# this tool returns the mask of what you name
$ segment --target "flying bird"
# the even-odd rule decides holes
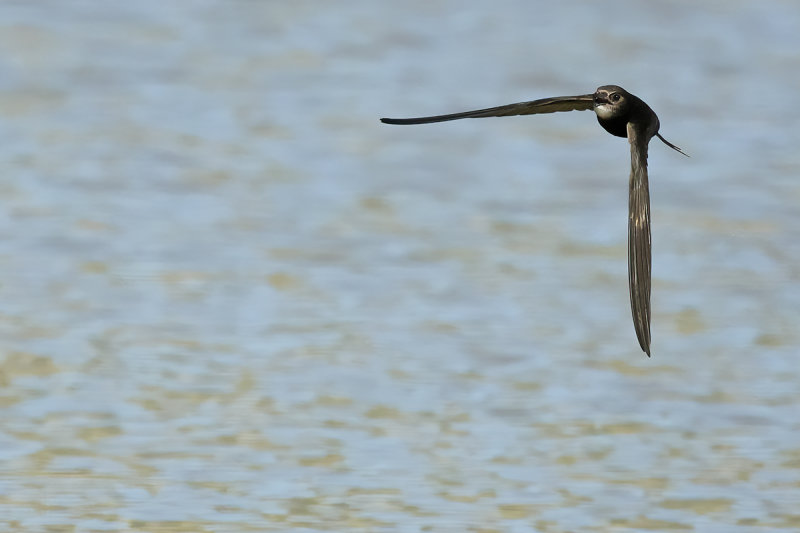
[[[641,348],[650,357],[650,333],[651,311],[650,303],[651,283],[651,250],[650,207],[647,162],[648,145],[651,138],[657,137],[669,147],[688,157],[680,148],[663,138],[659,133],[660,124],[657,115],[644,101],[620,87],[613,85],[600,86],[593,94],[547,98],[478,110],[442,115],[403,119],[381,118],[382,123],[405,125],[432,123],[468,118],[498,117],[549,113],[579,110],[594,110],[600,125],[611,135],[628,138],[631,150],[631,168],[629,184],[628,257],[628,275],[631,307],[635,331]]]

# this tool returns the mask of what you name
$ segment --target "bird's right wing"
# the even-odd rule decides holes
[[[451,114],[434,116],[402,119],[384,118],[380,119],[382,123],[405,125],[441,122],[466,118],[500,117],[507,116],[536,114],[580,110],[589,110],[593,108],[593,94],[586,95],[546,98],[532,101],[516,103],[497,107]]]

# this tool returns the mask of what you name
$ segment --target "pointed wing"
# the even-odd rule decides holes
[[[630,300],[635,331],[642,350],[650,357],[650,335],[651,251],[650,208],[647,163],[647,152],[649,139],[645,132],[630,123],[627,126],[627,133],[631,148],[631,170],[629,186],[628,264]]]
[[[496,107],[451,114],[425,117],[401,119],[381,118],[381,122],[388,124],[397,124],[402,125],[432,123],[468,118],[498,117],[535,114],[579,110],[589,110],[593,108],[593,95],[585,95],[547,98],[526,102],[517,103]]]

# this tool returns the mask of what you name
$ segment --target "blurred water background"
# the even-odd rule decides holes
[[[740,533],[800,530],[800,180],[800,4],[792,0],[496,2],[472,5],[455,1],[352,2],[227,0],[109,2],[38,0],[0,3],[0,410],[0,525],[3,531],[374,531],[495,532],[688,531]],[[654,140],[649,154],[653,219],[653,359],[640,353],[631,324],[626,273],[628,143],[601,130],[591,112],[478,120],[412,127],[382,126],[379,117],[446,113],[550,96],[589,93],[602,84],[618,84],[646,100],[660,116],[664,136],[691,154],[688,160]]]

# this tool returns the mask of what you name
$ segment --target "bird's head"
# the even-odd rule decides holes
[[[618,86],[610,85],[599,87],[593,95],[594,106],[594,110],[599,118],[606,120],[620,117],[629,112],[630,96],[625,90]]]

